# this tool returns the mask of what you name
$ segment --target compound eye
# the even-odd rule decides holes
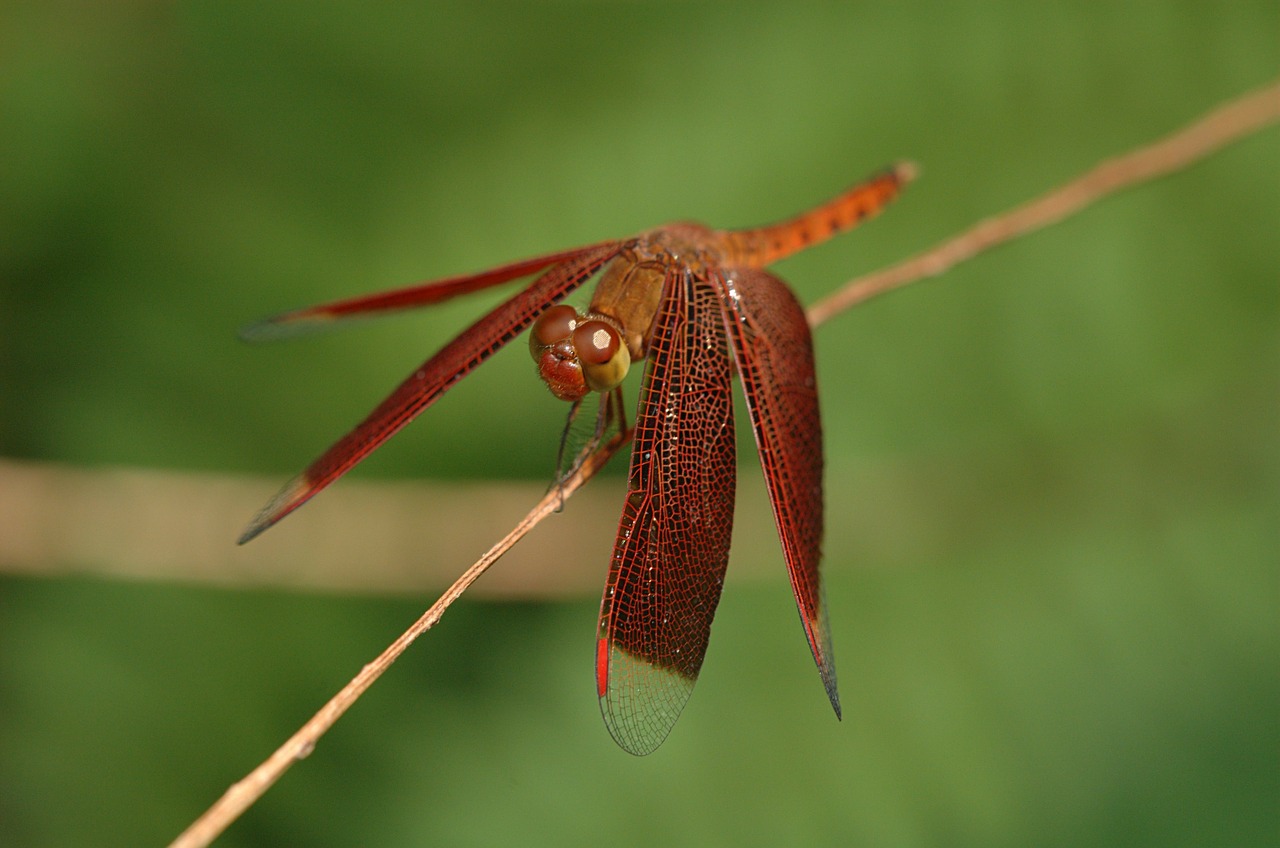
[[[534,324],[530,336],[530,345],[536,356],[539,348],[549,347],[557,342],[569,339],[580,317],[572,306],[560,304],[551,307],[541,314]]]
[[[601,392],[611,390],[622,382],[629,368],[630,354],[623,341],[620,331],[611,324],[604,321],[592,319],[578,323],[572,332],[573,345],[581,364],[585,382],[591,390]]]
[[[532,357],[537,365],[540,376],[554,395],[562,400],[577,401],[584,397],[589,390],[583,376],[581,364],[574,349],[572,335],[581,317],[571,306],[561,304],[551,307],[543,312],[535,322],[529,334],[529,347]]]
[[[586,364],[598,365],[607,363],[614,357],[621,346],[621,340],[617,331],[608,323],[598,320],[588,320],[576,326],[573,332],[573,343],[580,359]]]

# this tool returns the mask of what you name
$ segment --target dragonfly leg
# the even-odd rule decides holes
[[[616,433],[624,432],[627,425],[623,400],[620,386],[600,395],[597,410],[593,424],[587,426],[581,414],[583,401],[575,401],[570,410],[561,437],[557,457],[557,470],[553,486],[558,487],[567,479],[574,474]]]

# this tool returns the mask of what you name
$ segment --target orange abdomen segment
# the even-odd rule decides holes
[[[904,162],[848,190],[824,204],[784,222],[759,228],[726,232],[726,264],[731,266],[763,268],[786,256],[823,241],[879,213],[916,174],[914,165]]]

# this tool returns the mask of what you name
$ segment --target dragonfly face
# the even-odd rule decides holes
[[[607,392],[618,386],[626,376],[632,358],[623,341],[623,331],[613,318],[600,314],[581,314],[568,305],[560,304],[550,308],[537,319],[530,332],[530,350],[541,377],[553,394],[562,400],[578,402],[590,392]]]

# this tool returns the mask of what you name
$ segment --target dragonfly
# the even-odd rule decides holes
[[[606,431],[625,427],[620,385],[633,363],[645,362],[634,426],[626,495],[599,614],[595,661],[597,691],[604,723],[619,746],[635,755],[649,754],[665,740],[688,700],[703,664],[727,566],[734,512],[736,475],[733,376],[737,374],[757,446],[783,555],[808,644],[837,719],[841,713],[830,628],[818,565],[823,532],[822,441],[812,339],[804,311],[786,284],[765,267],[877,215],[914,176],[913,166],[903,162],[874,175],[821,205],[780,223],[751,229],[717,230],[689,221],[507,264],[493,269],[282,313],[246,328],[242,335],[251,340],[276,338],[350,319],[426,306],[535,275],[532,282],[467,328],[416,369],[363,420],[278,491],[238,539],[246,543],[330,485],[439,399],[450,388],[527,329],[537,372],[555,397],[571,402],[570,425],[586,397],[600,398],[596,424],[567,470],[600,445]],[[598,279],[585,312],[561,301],[593,277]]]

